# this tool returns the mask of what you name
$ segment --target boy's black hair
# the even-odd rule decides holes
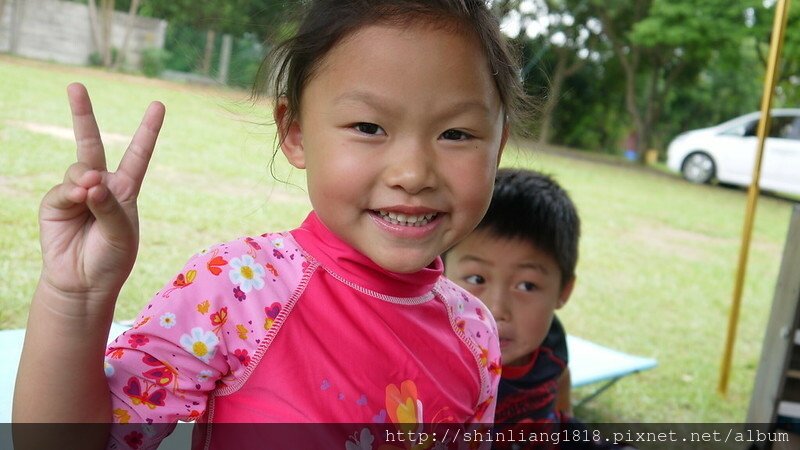
[[[487,212],[475,230],[485,230],[496,237],[512,239],[519,239],[529,242],[540,250],[549,254],[556,260],[561,272],[562,287],[574,278],[578,257],[578,246],[580,234],[580,220],[575,206],[567,193],[552,177],[532,170],[503,168],[498,170],[491,202]]]

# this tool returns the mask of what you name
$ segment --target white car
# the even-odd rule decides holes
[[[676,137],[668,147],[668,167],[675,172],[679,172],[690,182],[703,184],[715,179],[721,182],[744,186],[749,186],[752,180],[752,175],[758,141],[756,134],[760,112],[753,112],[713,127],[685,132]],[[765,143],[759,187],[766,190],[800,195],[800,109],[774,109],[772,113],[770,131]]]

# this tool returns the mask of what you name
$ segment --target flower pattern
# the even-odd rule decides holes
[[[218,337],[212,331],[204,331],[201,327],[196,327],[191,330],[191,334],[185,334],[181,336],[180,341],[181,346],[187,351],[202,361],[208,363],[213,356],[219,343]]]
[[[196,380],[200,383],[206,382],[213,374],[214,373],[210,370],[206,369],[199,372],[196,377]]]
[[[140,347],[144,346],[149,342],[149,338],[142,334],[133,334],[129,336],[128,344],[132,347],[130,348],[136,349]]]
[[[159,322],[161,327],[166,328],[164,329],[169,329],[175,326],[176,322],[176,317],[174,313],[168,312],[160,316]]]
[[[242,365],[247,366],[250,364],[251,359],[246,349],[238,349],[234,351],[234,356],[240,361]]]
[[[125,424],[129,423],[131,417],[127,410],[120,408],[116,408],[112,413],[117,423]]]
[[[143,442],[144,435],[136,431],[133,431],[126,435],[124,439],[126,443],[133,449],[137,449],[142,446]]]
[[[106,377],[108,378],[113,376],[115,372],[114,366],[111,363],[109,358],[105,358],[104,361],[104,372]]]
[[[230,280],[240,288],[244,293],[248,293],[254,289],[259,290],[263,288],[265,284],[263,278],[266,273],[264,266],[256,263],[252,256],[245,254],[238,258],[233,258],[229,264],[231,268],[229,275]]]
[[[401,430],[407,432],[413,431],[423,423],[423,406],[422,402],[418,397],[417,387],[413,380],[406,380],[401,383],[399,388],[394,384],[389,384],[386,388],[386,409],[390,419],[393,423],[398,425]]]

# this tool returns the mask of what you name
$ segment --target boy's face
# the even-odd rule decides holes
[[[574,285],[574,279],[561,288],[561,272],[554,258],[525,240],[499,238],[488,232],[480,230],[473,233],[447,253],[445,265],[446,276],[482,300],[491,311],[498,325],[503,365],[522,365],[528,362],[532,352],[540,346],[548,332],[555,310],[561,308],[567,301]]]
[[[432,26],[401,28],[377,25],[365,27],[342,40],[329,52],[303,92],[299,119],[288,128],[281,148],[295,167],[306,168],[310,200],[321,221],[334,233],[382,267],[395,272],[414,272],[430,264],[436,257],[471,232],[487,209],[498,162],[506,136],[503,109],[486,59],[475,39]]]

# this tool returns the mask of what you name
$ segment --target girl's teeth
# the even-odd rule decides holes
[[[393,224],[398,225],[417,227],[425,225],[431,221],[439,213],[432,213],[421,215],[408,215],[401,213],[396,213],[387,211],[380,210],[378,211],[383,219]]]

